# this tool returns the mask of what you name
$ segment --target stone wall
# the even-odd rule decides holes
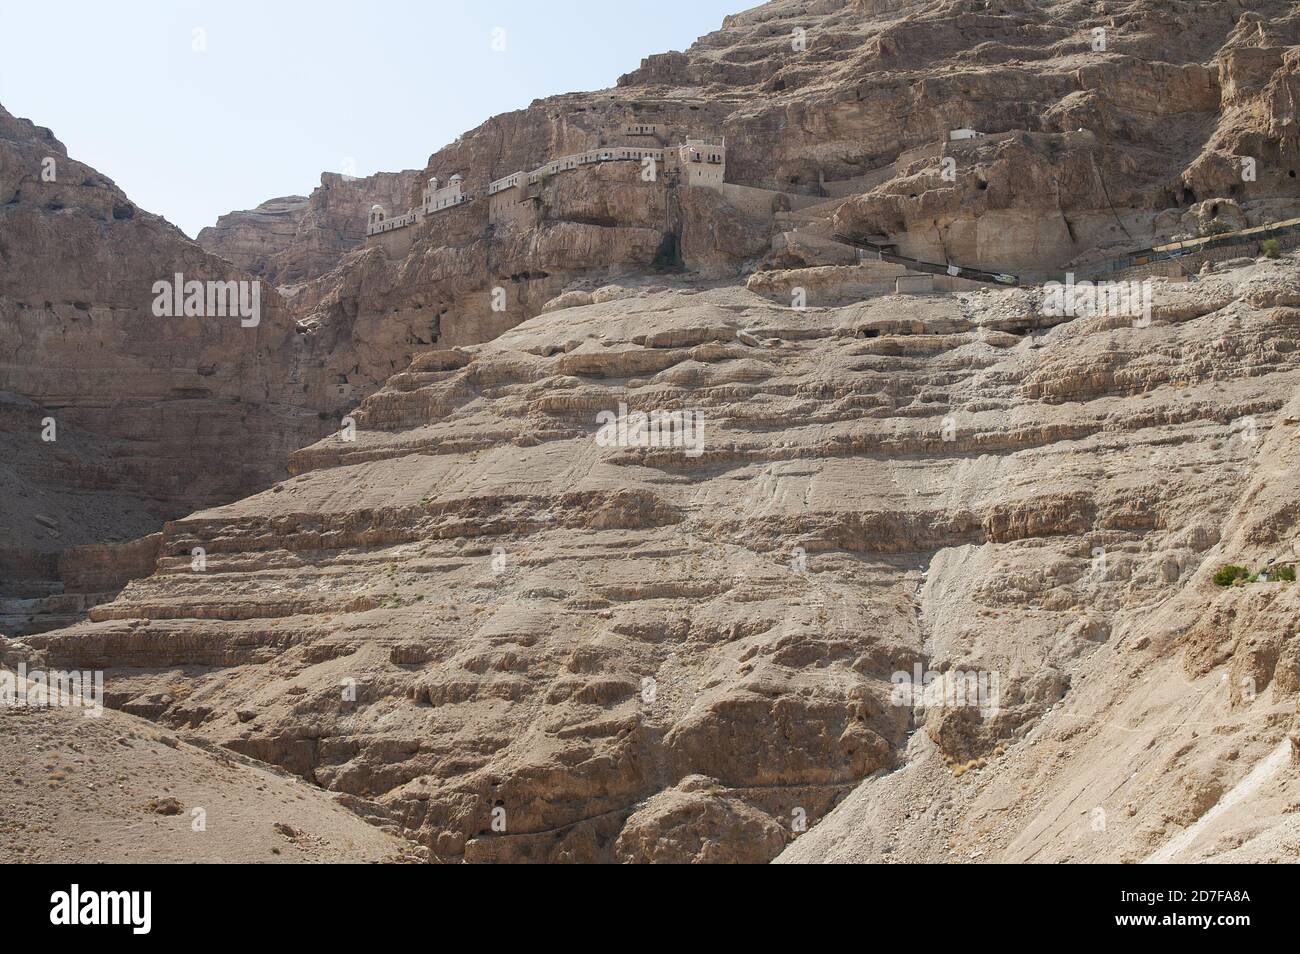
[[[1204,264],[1246,257],[1256,258],[1262,256],[1261,247],[1266,238],[1237,244],[1224,245],[1208,249],[1204,251],[1114,271],[1086,273],[1091,280],[1110,280],[1117,281],[1161,277],[1175,279],[1197,273]],[[1272,237],[1280,249],[1300,247],[1300,233],[1292,233]]]
[[[791,209],[800,209],[818,204],[823,201],[821,197],[795,194],[730,183],[723,183],[711,186],[732,205],[749,215],[770,215],[782,208]]]
[[[527,228],[537,222],[537,203],[524,201],[519,186],[512,186],[489,196],[489,222],[495,226],[512,226],[518,228]]]
[[[416,230],[409,228],[398,228],[393,230],[374,234],[367,237],[367,245],[382,247],[390,258],[403,258],[409,251],[416,235]]]

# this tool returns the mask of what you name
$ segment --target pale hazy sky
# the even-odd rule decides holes
[[[323,170],[360,174],[422,167],[430,154],[496,113],[527,106],[533,99],[559,93],[608,87],[649,53],[686,48],[698,36],[720,28],[723,16],[756,4],[759,0],[351,0],[72,0],[58,4],[0,0],[0,103],[11,113],[50,128],[74,157],[112,178],[139,206],[164,216],[192,236],[223,212],[252,207],[271,197],[310,193]],[[504,29],[505,51],[492,50],[496,29]]]

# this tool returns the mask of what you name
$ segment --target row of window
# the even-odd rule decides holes
[[[639,149],[631,147],[621,147],[613,150],[596,150],[556,160],[529,174],[527,180],[529,184],[535,184],[543,177],[576,168],[580,165],[609,161],[626,160],[642,161],[647,158],[663,161],[666,156],[666,149]],[[383,214],[367,230],[367,234],[403,227],[415,221],[415,213],[411,212],[399,218],[385,221]],[[519,185],[522,174],[516,173],[490,183],[487,194],[491,195]],[[468,196],[460,194],[439,200],[430,207],[426,200],[425,211],[437,211],[468,201]],[[689,161],[721,164],[724,159],[721,153],[702,154],[692,149]],[[721,181],[721,174],[716,177]]]
[[[528,184],[535,184],[541,177],[576,168],[580,165],[606,161],[625,160],[641,161],[649,157],[664,161],[667,151],[663,149],[638,149],[630,147],[622,147],[611,150],[595,150],[553,161],[527,175]],[[521,173],[516,173],[493,182],[489,185],[488,194],[492,195],[509,188],[519,185]],[[723,154],[719,152],[704,154],[692,149],[689,161],[719,164],[723,163]]]

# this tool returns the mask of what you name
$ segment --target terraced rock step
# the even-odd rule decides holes
[[[21,768],[0,790],[0,835],[65,827],[92,845],[100,822],[141,836],[141,851],[110,837],[102,850],[135,858],[257,859],[266,849],[301,860],[698,862],[1292,860],[1300,853],[1300,590],[1274,569],[1296,561],[1300,451],[1300,257],[1211,259],[1151,282],[1149,312],[1057,308],[1037,283],[1088,263],[1300,215],[1300,12],[1292,0],[775,0],[737,14],[685,51],[651,56],[609,90],[551,96],[485,122],[432,153],[424,169],[343,181],[224,217],[196,244],[139,207],[37,125],[0,113],[0,666],[104,670],[107,721],[77,733],[60,711],[0,711],[0,762]],[[464,202],[362,239],[369,203],[411,209],[433,176],[479,196],[491,182],[562,156],[627,148],[651,126],[660,143],[725,135],[726,182],[644,180],[638,162],[593,162],[532,183],[520,207]],[[179,272],[194,280],[265,282],[258,325],[152,315],[150,285]],[[244,834],[184,855],[173,810],[199,798]],[[0,837],[0,851],[46,861],[57,847],[41,834],[26,852]],[[1019,281],[970,285],[948,263]],[[1214,579],[1225,564],[1248,569],[1228,586]]]
[[[1262,263],[1187,286],[1159,284],[1151,327],[1100,316],[1071,320],[1042,314],[1040,293],[1017,290],[891,297],[852,306],[791,311],[737,287],[698,292],[686,283],[611,291],[598,302],[558,305],[489,344],[428,354],[357,409],[355,441],[333,436],[294,455],[295,476],[242,501],[170,522],[159,544],[158,570],[91,612],[91,622],[27,640],[52,665],[108,666],[112,704],[273,764],[353,798],[443,860],[769,860],[856,788],[882,786],[916,760],[963,767],[1027,743],[1089,678],[1140,631],[1154,648],[1161,608],[1202,590],[1238,512],[1223,486],[1249,487],[1288,442],[1299,320],[1281,302],[1300,292],[1291,262]],[[689,409],[703,420],[702,450],[598,441],[600,411]],[[899,706],[895,678],[916,668],[997,674],[997,709]],[[1112,855],[1151,841],[1151,829],[1135,828],[1108,848]],[[188,555],[201,547],[207,569],[195,573]]]

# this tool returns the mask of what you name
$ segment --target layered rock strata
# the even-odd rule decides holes
[[[1169,819],[1107,843],[1107,858],[1151,848],[1198,815],[1172,812],[1188,758],[1235,740],[1243,763],[1220,769],[1228,785],[1260,748],[1284,741],[1295,711],[1294,638],[1284,625],[1237,638],[1195,620],[1208,600],[1281,608],[1293,586],[1262,583],[1223,595],[1206,578],[1220,563],[1289,560],[1288,515],[1258,495],[1284,493],[1287,438],[1300,300],[1294,259],[1223,271],[1193,284],[1156,283],[1151,321],[1112,314],[1069,319],[1044,313],[1038,292],[977,292],[794,311],[730,286],[703,292],[679,285],[605,288],[591,303],[555,307],[486,345],[426,353],[360,407],[355,442],[332,437],[294,455],[296,476],[257,496],[168,524],[156,576],[132,582],[115,602],[91,609],[91,623],[27,640],[52,665],[108,666],[111,703],[296,772],[403,830],[443,860],[768,860],[859,786],[906,788],[918,771],[952,784],[1001,764],[1026,786],[1045,768],[1035,738],[1127,718],[1134,667],[1181,665],[1190,682],[1251,675],[1251,698],[1224,702],[1220,728],[1144,779],[1144,797]],[[917,671],[994,675],[997,705],[900,704],[896,684]],[[599,427],[619,407],[699,413],[701,434],[641,447]],[[1025,812],[1003,844],[1042,821]],[[205,548],[207,572],[193,573],[188,553]]]

